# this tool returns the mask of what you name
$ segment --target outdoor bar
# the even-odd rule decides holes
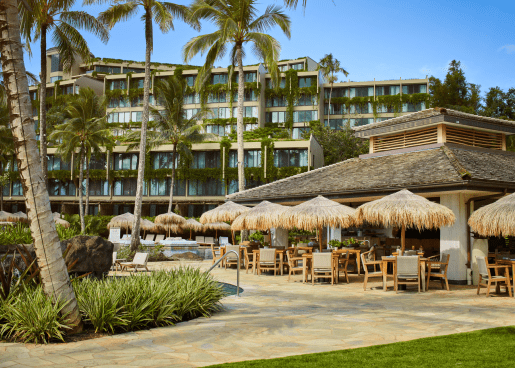
[[[294,206],[321,196],[353,208],[406,189],[413,193],[449,208],[455,214],[455,220],[451,226],[444,226],[436,230],[405,229],[405,249],[421,249],[428,256],[445,252],[450,255],[448,270],[449,283],[466,284],[473,271],[477,270],[476,256],[487,257],[498,249],[509,247],[511,243],[502,238],[486,239],[472,232],[468,224],[468,219],[474,211],[499,199],[505,195],[515,192],[515,152],[507,151],[506,137],[515,133],[515,123],[500,119],[484,117],[443,108],[433,108],[380,122],[354,128],[356,136],[370,141],[370,153],[361,156],[227,196],[228,200],[243,205],[252,207],[265,200],[287,206]],[[327,247],[327,242],[332,239],[343,240],[353,237],[359,240],[367,240],[370,246],[375,245],[384,253],[394,251],[396,247],[401,245],[401,228],[385,227],[365,223],[348,228],[326,227],[322,232],[322,248]],[[287,232],[275,231],[279,234],[287,236]],[[477,283],[477,271],[473,276]]]

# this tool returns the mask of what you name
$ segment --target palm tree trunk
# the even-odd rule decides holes
[[[172,212],[173,204],[173,194],[175,175],[175,165],[176,149],[176,145],[174,142],[173,146],[172,157],[172,173],[170,189],[170,196],[168,209],[168,213]],[[191,232],[190,235],[191,237]]]
[[[238,188],[239,192],[245,191],[244,162],[244,153],[243,130],[243,113],[244,91],[244,74],[242,62],[242,53],[241,46],[237,46],[238,79],[238,83],[237,124],[237,139],[238,149],[237,153],[238,159]]]
[[[85,148],[83,143],[81,146],[81,156],[79,166],[79,210],[80,218],[81,230],[81,234],[83,234],[85,230],[84,210],[83,201],[83,179],[84,173],[83,169],[85,156]]]
[[[47,70],[46,47],[46,35],[47,29],[45,25],[43,25],[41,31],[40,49],[41,55],[41,74],[39,98],[40,102],[39,127],[40,129],[40,148],[41,164],[45,183],[48,187],[47,148],[46,121],[46,88]]]
[[[137,186],[135,202],[134,219],[132,230],[132,235],[137,234],[131,237],[131,251],[136,251],[140,244],[139,238],[140,230],[140,224],[142,208],[143,186],[145,163],[146,145],[147,127],[149,116],[149,108],[150,76],[150,60],[152,48],[152,20],[150,12],[150,9],[145,9],[145,35],[146,45],[145,66],[144,89],[144,95],[142,121],[140,147],[139,153]]]
[[[89,194],[90,174],[90,158],[86,157],[86,188],[85,186],[86,194],[86,198],[85,205],[84,216],[88,216],[89,208]]]
[[[76,299],[68,274],[60,246],[60,242],[52,215],[48,193],[39,159],[31,105],[28,92],[28,85],[23,58],[18,11],[18,4],[16,0],[1,0],[0,5],[0,51],[3,73],[10,108],[10,120],[13,136],[20,177],[26,202],[27,212],[32,235],[44,293],[54,300],[60,299],[67,302],[62,310],[67,316],[67,323],[72,329],[67,333],[78,333],[83,329]]]

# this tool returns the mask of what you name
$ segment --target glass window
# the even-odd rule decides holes
[[[237,161],[238,163],[237,156],[237,151],[232,150],[230,151],[229,152],[229,163],[228,167],[232,168],[236,168],[237,166]]]
[[[144,73],[144,68],[134,68],[124,67],[123,70],[124,73],[131,73],[129,72],[136,73]],[[143,88],[142,86],[141,88]]]
[[[47,158],[47,170],[49,171],[64,170],[70,170],[70,164],[62,161],[60,157],[52,155],[48,155]]]
[[[13,184],[12,191],[12,195],[15,196],[19,196],[23,195],[23,191],[22,186],[20,181],[14,181]]]
[[[114,160],[115,164],[114,166],[114,170],[135,170],[137,169],[138,161],[138,155],[135,153],[115,153],[114,156]]]
[[[335,130],[340,130],[343,128],[345,120],[347,119],[331,119],[327,120],[326,118],[325,122],[325,126],[330,127],[330,129]]]
[[[117,74],[121,73],[121,67],[105,66],[97,66],[99,65],[95,66],[95,71],[96,69],[97,73],[110,74]]]
[[[173,153],[171,152],[156,152],[158,153],[153,153],[153,168],[156,169],[171,169],[173,168],[172,161],[172,157]],[[176,152],[175,165],[176,169],[178,166],[179,156]]]
[[[376,86],[376,96],[387,95],[396,95],[400,93],[400,86]]]
[[[197,168],[216,168],[220,167],[220,155],[219,151],[194,151],[193,154],[192,168],[196,169]]]
[[[245,167],[260,167],[261,165],[261,150],[245,150],[244,153],[244,157]]]
[[[169,177],[165,179],[150,179],[150,196],[169,196],[170,192],[171,178]],[[179,180],[175,179],[174,182],[174,196],[186,196],[186,180]]]
[[[425,109],[425,104],[426,103],[422,102],[415,105],[414,105],[410,103],[403,103],[402,106],[402,112],[415,112],[420,111]]]
[[[53,76],[55,77],[51,77],[50,80],[51,83],[58,81],[63,80],[63,77],[61,76]],[[52,95],[54,93],[49,94],[51,93],[47,93],[47,97],[48,95]]]
[[[53,54],[55,55],[51,55],[51,73],[54,72],[64,71],[63,70],[63,65],[59,54]]]
[[[99,170],[101,170],[106,169],[107,165],[107,163],[105,155],[103,155],[99,157],[97,156],[92,156],[90,160],[90,169]]]
[[[306,127],[295,127],[297,128],[293,128],[292,134],[292,138],[295,139],[303,139],[303,135],[310,132],[310,129]]]
[[[136,194],[137,182],[137,178],[123,178],[121,179],[117,179],[114,183],[114,196],[135,196]],[[143,194],[146,195],[147,193],[147,188],[146,181],[144,181]]]
[[[290,65],[290,69],[299,70],[303,70],[304,68],[304,63],[295,63],[297,64],[292,64]]]
[[[126,82],[128,82],[124,79],[120,80],[111,80],[109,86],[111,87],[108,89],[112,90],[119,89],[126,89]]]
[[[74,181],[67,181],[63,182],[58,180],[59,179],[49,179],[48,189],[50,197],[51,196],[75,196],[76,192],[76,188],[74,183],[72,182]]]
[[[298,78],[299,84],[299,88],[307,87],[311,87],[312,83],[311,77],[300,77],[302,78]]]
[[[294,166],[298,167],[303,166],[308,166],[307,155],[307,149],[282,149],[278,150],[274,150],[274,167],[285,167]]]
[[[238,192],[238,180],[231,180],[228,182],[227,189],[227,193],[228,195],[231,194]]]
[[[350,123],[351,127],[354,126],[361,126],[373,123],[374,118],[359,118],[355,119],[350,119]]]
[[[212,76],[212,84],[227,84],[228,82],[228,75],[226,74],[215,74],[213,75]]]
[[[195,83],[196,76],[187,76],[186,79],[187,85],[191,87],[193,87]]]
[[[346,87],[344,88],[333,88],[331,93],[331,89],[329,88],[325,88],[324,91],[324,97],[327,99],[329,99],[330,94],[331,94],[331,98],[336,97],[348,97],[348,88]]]
[[[69,85],[67,86],[62,86],[61,89],[61,93],[64,95],[73,94],[73,85]]]
[[[316,110],[308,110],[306,111],[294,111],[293,115],[293,122],[307,122],[315,120],[318,120],[318,111]]]
[[[403,85],[402,88],[402,93],[405,94],[424,93],[426,93],[427,89],[427,86],[424,84],[420,84],[422,85]]]
[[[220,196],[224,195],[224,187],[222,181],[219,179],[209,178],[205,181],[195,180],[189,180],[188,191],[189,196]]]

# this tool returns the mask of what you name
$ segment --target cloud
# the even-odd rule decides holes
[[[515,45],[513,44],[509,45],[505,45],[500,48],[499,51],[506,50],[507,55],[508,54],[512,54],[515,53]]]

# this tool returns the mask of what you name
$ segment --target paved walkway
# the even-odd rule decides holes
[[[361,278],[351,277],[351,284],[322,284],[316,285],[288,282],[286,277],[246,275],[243,270],[240,286],[245,290],[240,298],[232,296],[222,300],[227,310],[208,319],[202,318],[172,326],[73,343],[44,345],[0,343],[0,367],[99,367],[122,366],[182,367],[203,366],[219,363],[302,354],[360,347],[502,326],[515,325],[515,299],[502,296],[486,298],[484,294],[478,297],[472,288],[451,286],[451,293],[433,289],[427,293],[403,292],[398,294],[376,290],[363,291]],[[236,270],[218,269],[212,272],[221,281],[235,284]],[[154,269],[170,267],[170,263],[158,263],[151,265]],[[202,262],[189,264],[206,268],[210,263]],[[371,282],[370,286],[379,288],[380,282]]]

